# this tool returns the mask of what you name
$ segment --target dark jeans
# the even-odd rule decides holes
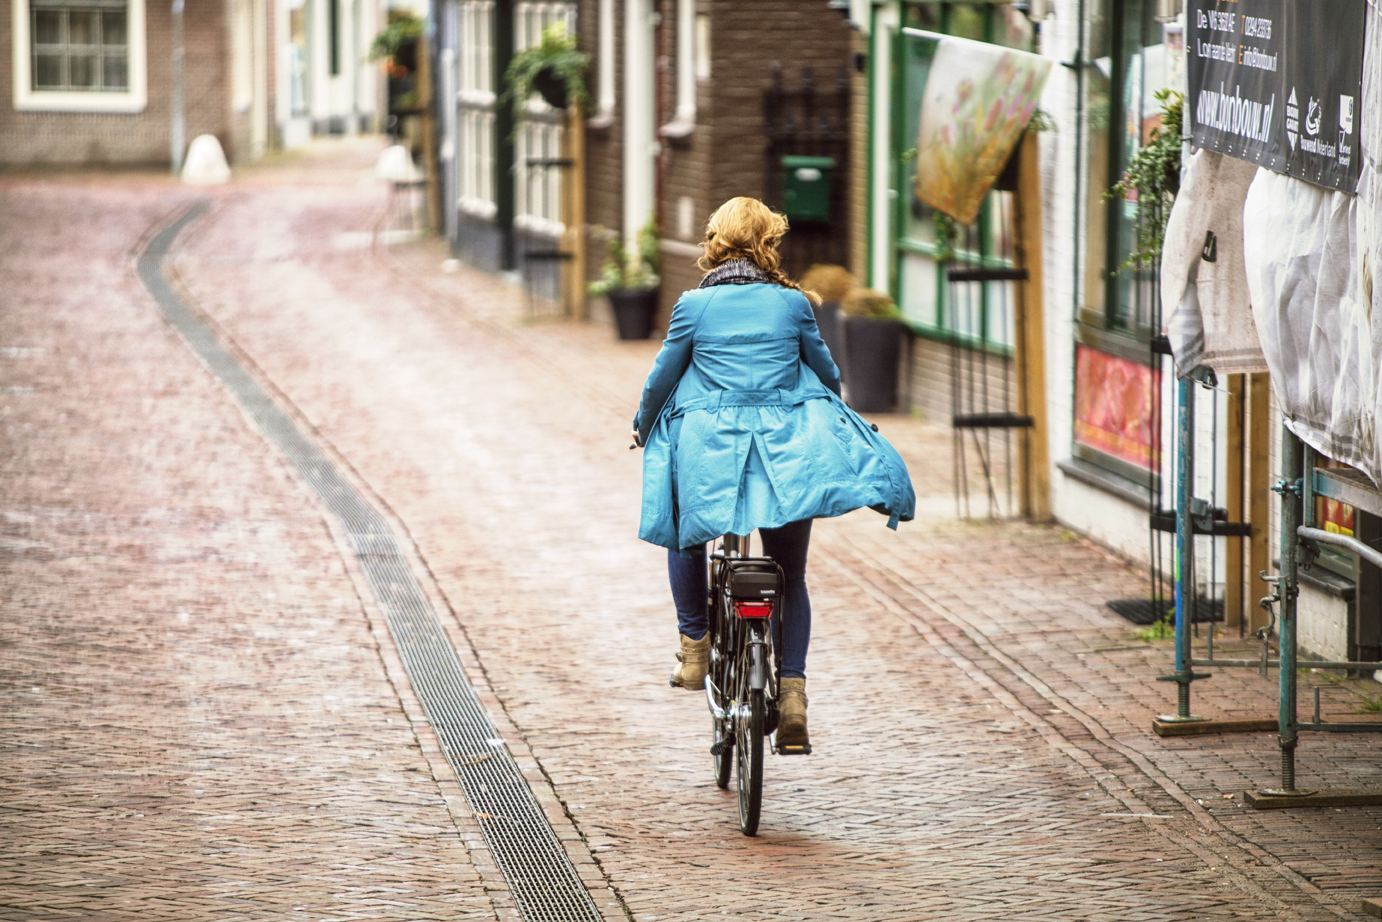
[[[786,581],[785,596],[773,618],[781,621],[780,630],[782,661],[781,676],[803,678],[810,633],[811,609],[805,582],[805,573],[812,520],[808,519],[773,529],[759,529],[764,555],[773,558],[783,569]],[[686,558],[674,550],[668,552],[668,569],[680,633],[698,641],[709,628],[707,605],[708,597],[706,551],[703,545]]]

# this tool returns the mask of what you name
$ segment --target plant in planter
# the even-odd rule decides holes
[[[858,412],[888,412],[897,404],[898,370],[902,337],[905,326],[891,297],[884,293],[870,289],[856,288],[844,297],[840,305],[844,360],[842,364],[848,381],[848,403]]]
[[[857,285],[857,280],[844,267],[828,264],[811,265],[798,282],[803,289],[816,292],[822,300],[821,305],[812,307],[821,336],[838,365],[843,361],[839,311],[840,303]]]
[[[418,45],[425,33],[425,22],[409,10],[396,9],[390,11],[388,25],[375,36],[370,46],[368,57],[371,62],[383,60],[388,82],[388,110],[391,117],[418,109],[417,67]]]
[[[619,338],[624,340],[647,339],[651,334],[658,306],[659,283],[659,240],[654,218],[650,216],[649,221],[638,231],[633,249],[629,249],[618,235],[609,241],[607,256],[598,279],[588,285],[589,294],[608,297],[613,312]]]
[[[564,23],[556,22],[543,29],[539,43],[515,55],[511,60],[504,74],[505,91],[500,101],[512,105],[515,123],[521,122],[525,116],[528,99],[535,91],[551,106],[562,110],[573,100],[584,109],[589,107],[589,96],[585,78],[591,56],[578,50],[576,37],[568,33]]]

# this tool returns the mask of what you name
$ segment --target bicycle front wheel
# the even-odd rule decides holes
[[[759,825],[762,797],[764,729],[766,709],[765,693],[761,690],[747,691],[746,700],[741,699],[741,710],[735,721],[738,800],[741,831],[748,836],[755,836]]]

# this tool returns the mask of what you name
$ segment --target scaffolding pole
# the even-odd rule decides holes
[[[1289,807],[1335,807],[1382,804],[1382,788],[1337,788],[1306,790],[1297,788],[1295,757],[1300,730],[1330,730],[1338,732],[1382,732],[1382,724],[1350,723],[1325,723],[1320,718],[1317,698],[1314,720],[1301,725],[1297,715],[1299,649],[1298,644],[1299,571],[1303,553],[1311,551],[1306,541],[1335,544],[1358,552],[1356,540],[1314,528],[1308,499],[1314,495],[1315,471],[1302,441],[1283,423],[1282,436],[1282,478],[1272,489],[1281,496],[1280,569],[1271,601],[1279,604],[1278,629],[1279,694],[1278,741],[1280,752],[1280,784],[1279,788],[1245,792],[1245,802],[1257,809],[1275,809]],[[1371,562],[1375,551],[1363,544],[1364,558]]]
[[[1195,609],[1193,500],[1195,452],[1195,382],[1187,376],[1178,379],[1176,446],[1177,467],[1176,473],[1175,602],[1175,670],[1172,674],[1158,677],[1158,681],[1172,681],[1177,683],[1177,709],[1175,715],[1159,715],[1153,724],[1177,724],[1203,722],[1205,718],[1190,713],[1190,686],[1193,681],[1210,677],[1209,673],[1194,673],[1191,646],[1191,627]]]

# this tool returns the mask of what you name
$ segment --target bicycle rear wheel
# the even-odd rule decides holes
[[[732,706],[732,694],[735,689],[732,650],[731,623],[725,612],[724,568],[723,561],[710,560],[708,612],[711,641],[711,658],[709,676],[713,689],[711,696],[715,707],[728,711]],[[714,779],[719,788],[727,789],[733,764],[733,717],[717,718],[712,712],[712,747]]]
[[[739,699],[739,713],[734,722],[736,733],[735,741],[739,814],[741,830],[746,836],[755,836],[759,825],[762,797],[764,727],[766,707],[765,695],[762,690],[748,690],[746,677],[741,680],[745,697]]]

